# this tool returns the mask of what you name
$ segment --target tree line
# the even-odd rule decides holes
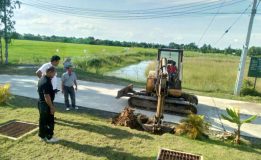
[[[28,34],[20,34],[16,32],[12,32],[12,38],[14,39],[27,40],[44,41],[55,42],[74,43],[81,44],[102,45],[112,46],[131,47],[153,48],[165,48],[182,49],[190,51],[192,51],[204,53],[214,53],[229,54],[239,56],[241,55],[241,49],[237,49],[231,48],[229,45],[226,49],[221,49],[213,47],[209,44],[205,44],[200,47],[194,43],[184,44],[179,44],[172,42],[167,45],[159,44],[155,43],[137,42],[132,42],[108,40],[97,39],[93,37],[81,38],[71,37],[57,36],[53,35],[51,36]],[[254,46],[249,49],[249,53],[247,53],[251,56],[257,55],[261,55],[261,47],[254,47]]]
[[[0,32],[0,63],[3,64],[4,60],[3,52],[3,48],[2,39],[4,40],[5,52],[4,50],[5,56],[5,64],[8,64],[8,45],[11,41],[12,33],[14,32],[15,28],[14,29],[15,21],[13,20],[12,19],[14,15],[14,9],[19,8],[21,3],[19,1],[15,0],[1,0],[0,3],[0,26],[3,26],[3,30],[1,27]]]

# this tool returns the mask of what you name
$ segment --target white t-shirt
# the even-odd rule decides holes
[[[41,71],[42,75],[42,76],[46,75],[46,71],[49,67],[53,66],[51,63],[51,62],[47,63],[46,63],[41,66],[36,72]],[[53,86],[54,91],[56,88],[57,90],[57,72],[54,77],[53,77],[51,81]]]

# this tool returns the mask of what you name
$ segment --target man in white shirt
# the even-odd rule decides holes
[[[59,63],[60,59],[60,57],[56,55],[55,55],[51,57],[51,62],[43,64],[36,72],[36,73],[38,77],[39,78],[40,78],[45,75],[46,75],[46,70],[52,66],[55,67],[57,67]],[[59,90],[57,88],[57,72],[54,77],[53,77],[51,81],[53,86],[53,90],[55,91],[56,94]]]

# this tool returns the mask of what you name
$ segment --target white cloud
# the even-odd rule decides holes
[[[94,36],[95,38],[117,40],[160,43],[168,44],[169,42],[184,43],[197,42],[211,19],[211,17],[197,17],[199,18],[191,17],[175,17],[168,19],[161,19],[133,21],[115,21],[96,19],[91,19],[55,14],[35,9],[30,7],[22,6],[22,9],[15,11],[16,29],[19,33],[29,33],[47,35],[69,36],[82,37]],[[220,41],[219,46],[226,46],[230,44],[241,47],[241,45],[244,41],[246,29],[249,19],[248,17],[244,16],[236,23],[228,34]],[[239,15],[233,16],[218,16],[204,38],[201,43],[214,43],[224,32],[238,16]],[[125,2],[136,4],[146,3],[150,6],[143,5],[137,6],[141,8],[152,8],[156,7],[169,6],[170,3],[192,3],[201,1],[203,0],[188,0],[184,1],[166,0],[125,0]],[[260,43],[261,34],[252,36],[251,43]],[[260,26],[260,18],[257,16],[255,20],[255,26]],[[252,33],[259,33],[259,28],[257,27]],[[149,5],[152,3],[161,3],[161,5]],[[215,2],[219,0],[211,0]]]

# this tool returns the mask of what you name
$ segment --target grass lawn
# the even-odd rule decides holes
[[[51,56],[55,54],[59,55],[63,61],[67,57],[77,57],[94,56],[103,55],[101,56],[110,55],[136,54],[139,52],[155,52],[156,55],[156,49],[148,49],[133,47],[125,47],[109,46],[97,45],[79,44],[56,42],[33,41],[29,40],[12,40],[9,50],[10,56],[9,54],[9,58],[10,63],[17,64],[40,64],[49,61]]]
[[[149,49],[134,47],[128,47],[108,46],[98,45],[76,44],[71,43],[51,42],[38,41],[22,40],[12,40],[9,50],[9,62],[12,64],[34,64],[39,65],[50,61],[50,57],[55,54],[61,56],[61,62],[59,66],[63,67],[62,63],[67,57],[71,57],[73,62],[74,66],[88,72],[97,73],[102,74],[109,71],[115,70],[122,67],[145,60],[152,59],[156,57],[157,49]]]
[[[91,110],[82,109],[78,111],[73,111],[65,112],[61,105],[57,105],[55,133],[56,136],[62,139],[61,141],[56,144],[49,144],[38,141],[37,132],[31,134],[17,141],[15,141],[0,137],[0,160],[11,159],[83,159],[106,159],[113,160],[120,159],[139,160],[156,159],[157,153],[161,147],[183,151],[203,155],[204,160],[260,160],[261,150],[261,143],[252,145],[248,144],[240,145],[236,145],[213,139],[199,141],[177,136],[170,134],[165,134],[161,136],[157,135],[153,135],[145,132],[134,130],[128,128],[111,125],[107,119],[115,114],[109,113],[104,113]],[[0,124],[1,124],[13,119],[33,122],[37,123],[39,117],[36,105],[36,101],[31,99],[20,97],[16,97],[10,102],[16,106],[0,105]]]

